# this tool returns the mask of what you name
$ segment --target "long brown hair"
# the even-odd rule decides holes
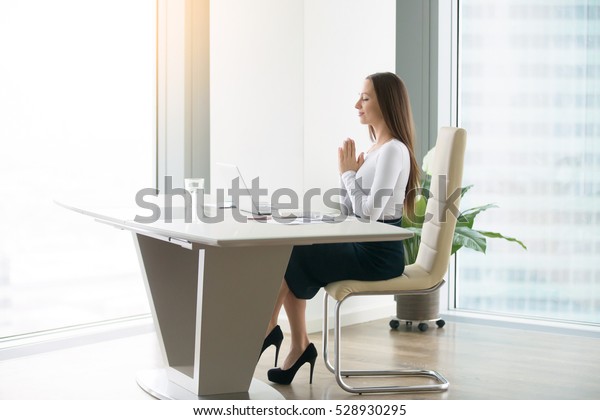
[[[415,127],[408,92],[404,83],[396,74],[388,72],[383,73],[375,73],[366,78],[372,81],[377,100],[383,116],[385,123],[390,130],[395,139],[402,142],[408,149],[410,157],[410,172],[405,194],[405,209],[410,216],[414,213],[414,205],[415,199],[419,186],[420,174],[420,170],[416,160],[414,149],[415,137]],[[372,140],[376,140],[375,135],[374,128],[369,126],[370,135]]]

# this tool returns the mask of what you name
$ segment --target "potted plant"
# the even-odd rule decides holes
[[[505,236],[499,233],[474,229],[474,224],[476,216],[480,213],[492,208],[499,207],[495,204],[491,203],[485,205],[471,208],[460,212],[457,219],[452,246],[451,255],[455,254],[463,246],[485,254],[487,246],[487,238],[497,238],[517,243],[526,250],[526,246],[519,240],[515,238]],[[405,253],[405,260],[406,266],[415,262],[420,242],[420,237],[425,217],[427,202],[427,193],[429,189],[431,181],[431,174],[429,167],[435,152],[435,147],[428,152],[424,158],[422,167],[424,175],[421,188],[422,194],[418,196],[415,202],[415,211],[413,216],[404,215],[401,226],[415,233],[413,237],[404,241]],[[474,186],[470,185],[462,188],[461,193],[461,198]]]
[[[471,208],[460,212],[457,218],[452,244],[451,255],[455,254],[460,248],[465,247],[482,253],[486,252],[488,238],[497,238],[517,243],[526,250],[526,246],[518,239],[505,236],[500,233],[474,229],[474,223],[477,215],[491,208],[499,207],[495,204],[492,203]],[[414,321],[419,323],[418,327],[422,332],[428,329],[427,321],[436,321],[438,327],[443,327],[444,321],[439,318],[439,292],[429,295],[412,295],[396,296],[397,308],[396,319],[390,322],[391,328],[397,328],[400,321],[406,321],[408,325]],[[421,189],[421,194],[416,197],[414,215],[405,214],[402,220],[402,227],[412,231],[414,236],[403,241],[405,253],[405,264],[409,265],[415,263],[420,243],[422,229],[426,214],[427,201],[431,180],[431,173],[429,169],[435,152],[435,146],[426,155],[423,160],[423,177]],[[461,188],[461,198],[474,186],[470,185]]]

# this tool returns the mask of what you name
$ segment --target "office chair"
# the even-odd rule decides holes
[[[377,371],[373,370],[342,370],[340,356],[341,339],[340,322],[341,306],[349,297],[381,295],[425,295],[437,292],[445,282],[443,278],[448,266],[459,203],[466,141],[466,131],[460,128],[442,127],[438,133],[430,191],[426,212],[426,221],[423,225],[421,241],[415,263],[407,266],[402,276],[382,281],[369,281],[345,280],[332,283],[325,287],[323,333],[323,353],[326,366],[335,375],[338,385],[347,392],[356,393],[406,392],[434,392],[445,391],[450,383],[440,373],[431,370],[411,369]],[[408,385],[357,387],[350,386],[341,378],[352,376],[390,376],[423,377],[432,379],[436,382],[420,385]],[[333,365],[329,362],[328,347],[328,306],[330,297],[336,300],[334,328],[334,356]]]

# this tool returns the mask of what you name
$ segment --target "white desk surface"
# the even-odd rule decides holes
[[[173,218],[172,223],[161,220],[150,223],[141,223],[133,221],[136,215],[148,217],[151,213],[148,209],[130,206],[114,207],[83,201],[78,202],[74,201],[55,201],[61,206],[123,229],[134,231],[144,234],[158,235],[188,242],[221,247],[267,245],[281,245],[285,244],[300,245],[320,243],[396,240],[407,239],[413,235],[410,231],[383,223],[362,221],[350,216],[343,222],[290,224],[273,222],[267,223],[263,220],[248,220],[244,222],[236,221],[232,214],[233,209],[220,209],[224,214],[224,221],[216,223],[207,223],[200,221],[187,223],[182,219]],[[251,215],[241,213],[245,218]]]

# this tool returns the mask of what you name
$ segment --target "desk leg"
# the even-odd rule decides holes
[[[282,396],[270,387],[256,386],[257,381],[252,379],[266,329],[291,252],[291,246],[215,247],[206,246],[191,250],[163,240],[134,233],[135,241],[159,341],[166,367],[166,374],[171,386],[183,387],[188,395],[211,398],[277,398]],[[151,393],[156,396],[170,398],[158,391]],[[275,394],[268,396],[270,388]]]

